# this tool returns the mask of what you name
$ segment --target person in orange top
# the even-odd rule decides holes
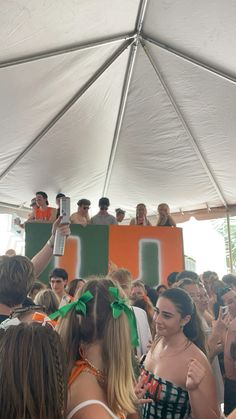
[[[56,217],[56,210],[53,208],[49,206],[48,197],[46,193],[42,191],[38,191],[40,192],[36,192],[36,203],[38,207],[34,209],[34,211],[28,219],[27,222],[31,221],[52,223],[55,221]]]

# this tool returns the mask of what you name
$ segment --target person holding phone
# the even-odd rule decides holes
[[[225,379],[224,384],[224,411],[225,415],[229,415],[236,407],[236,355],[235,351],[236,343],[236,292],[231,288],[226,286],[218,291],[217,300],[218,305],[223,312],[224,312],[224,316],[230,316],[230,323],[227,332],[225,341],[224,356]]]

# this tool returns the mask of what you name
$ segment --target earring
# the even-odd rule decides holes
[[[85,353],[84,348],[80,347],[79,350],[79,354],[82,360],[83,359],[85,358]]]

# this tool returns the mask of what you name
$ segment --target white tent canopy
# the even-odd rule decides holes
[[[150,214],[155,213],[158,202],[168,202],[173,212],[223,206],[227,207],[235,203],[236,189],[236,120],[235,115],[236,93],[236,59],[235,50],[236,28],[236,4],[234,0],[198,0],[58,0],[20,0],[12,2],[7,0],[0,3],[0,113],[1,135],[0,170],[0,202],[19,206],[26,201],[28,205],[37,190],[46,190],[53,205],[56,193],[61,191],[72,197],[72,209],[76,209],[77,200],[84,197],[92,201],[95,213],[98,199],[102,196],[109,196],[113,208],[122,207],[132,216],[137,202],[145,202]]]

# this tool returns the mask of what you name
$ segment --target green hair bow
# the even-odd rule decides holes
[[[82,294],[80,298],[75,301],[63,306],[58,310],[50,315],[49,318],[53,320],[60,316],[60,317],[64,318],[67,314],[72,308],[75,308],[76,312],[86,316],[87,309],[86,305],[88,301],[90,301],[93,297],[92,293],[90,291],[86,291],[86,292]]]
[[[126,300],[120,297],[118,288],[114,287],[109,287],[109,293],[114,297],[114,301],[110,304],[112,311],[112,315],[114,319],[117,319],[121,314],[123,311],[126,315],[129,323],[131,338],[131,344],[134,348],[135,347],[139,346],[139,341],[138,337],[136,319],[133,310],[127,305]]]

